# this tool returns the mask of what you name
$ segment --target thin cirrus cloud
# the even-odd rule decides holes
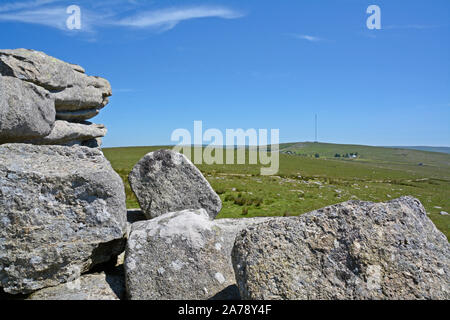
[[[117,25],[141,28],[151,27],[152,28],[159,28],[163,30],[169,30],[173,28],[182,21],[201,18],[212,18],[235,19],[244,16],[241,13],[224,7],[212,7],[203,6],[199,7],[177,8],[164,9],[153,11],[148,11],[141,14],[123,19],[117,23]]]
[[[89,8],[93,4],[86,1],[85,5],[80,5],[81,9],[81,15],[82,27],[80,31],[86,31],[90,32],[99,27],[145,28],[163,32],[172,29],[181,22],[194,19],[209,18],[236,19],[245,16],[237,11],[226,7],[208,6],[175,7],[171,8],[152,10],[146,10],[138,3],[128,0],[118,0],[113,2],[109,1],[102,2],[98,1],[94,2],[95,10]],[[10,2],[0,6],[0,22],[15,22],[42,25],[59,29],[66,30],[66,21],[68,17],[66,10],[69,4],[67,0],[30,0],[28,1]],[[124,5],[133,6],[135,10],[129,10],[130,14],[124,17],[118,17]],[[61,2],[66,2],[66,6],[62,6]]]
[[[22,1],[8,2],[1,5],[0,6],[0,12],[6,12],[24,9],[29,9],[39,7],[45,5],[51,4],[56,2],[60,2],[62,0],[35,0],[33,1]]]
[[[315,36],[299,34],[292,34],[291,36],[297,39],[304,40],[311,42],[317,42],[324,41],[326,40]]]
[[[60,29],[65,29],[65,22],[67,18],[66,8],[62,7],[50,7],[52,8],[47,8],[32,10],[28,10],[13,12],[0,13],[0,21],[8,22],[16,22],[33,24],[37,24]]]

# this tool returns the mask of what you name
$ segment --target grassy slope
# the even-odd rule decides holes
[[[297,155],[280,154],[280,170],[278,175],[273,177],[259,175],[260,165],[202,165],[198,166],[222,199],[224,206],[218,218],[235,217],[298,215],[328,205],[352,199],[358,199],[372,201],[384,201],[404,195],[411,195],[420,199],[429,213],[430,217],[440,230],[450,237],[450,216],[439,215],[440,210],[450,212],[450,155],[431,152],[351,145],[342,145],[315,143],[293,143],[280,145],[281,152],[290,151]],[[135,163],[144,155],[162,147],[130,147],[126,148],[103,148],[105,155],[111,162],[114,168],[125,181],[128,208],[139,206],[128,184],[127,175]],[[358,159],[337,159],[333,156],[337,153],[342,154],[358,152]],[[319,153],[320,158],[315,158],[314,153]]]

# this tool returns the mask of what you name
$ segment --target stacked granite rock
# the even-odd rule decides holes
[[[97,115],[108,102],[108,98],[111,94],[111,87],[108,81],[102,78],[85,75],[84,69],[80,66],[64,62],[38,51],[22,49],[14,50],[0,50],[0,144],[12,142],[22,142],[40,145],[79,145],[93,147],[100,147],[101,139],[106,133],[106,128],[102,125],[93,124],[87,121]]]
[[[111,93],[110,84],[104,79],[86,76],[82,68],[59,60],[37,51],[20,49],[16,50],[0,50],[0,290],[9,294],[29,294],[44,288],[63,286],[69,293],[100,282],[105,276],[84,275],[98,265],[109,261],[124,251],[127,226],[124,185],[120,177],[113,169],[99,148],[91,148],[86,146],[99,147],[99,139],[106,134],[105,127],[84,121],[94,116],[105,106]],[[51,297],[53,291],[49,289],[37,297]],[[104,292],[101,285],[98,293]]]

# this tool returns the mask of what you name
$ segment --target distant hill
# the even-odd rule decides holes
[[[292,143],[280,144],[280,152],[294,155],[313,157],[317,156],[323,159],[339,159],[352,161],[376,163],[385,167],[390,167],[400,165],[418,166],[416,165],[431,166],[449,169],[450,163],[450,152],[445,153],[431,152],[427,150],[417,150],[412,148],[394,147],[378,147],[361,145],[339,144],[307,142]]]
[[[393,148],[408,149],[424,151],[435,152],[445,153],[450,154],[450,147],[439,147],[421,146],[394,146],[386,148]]]

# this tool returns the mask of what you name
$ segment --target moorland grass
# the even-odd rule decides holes
[[[412,150],[350,145],[342,145],[318,143],[292,143],[280,145],[280,170],[276,176],[260,176],[260,165],[228,165],[224,164],[198,165],[199,168],[222,199],[223,207],[218,218],[232,218],[262,216],[294,216],[329,205],[352,199],[357,199],[376,202],[389,200],[405,195],[410,195],[419,199],[425,207],[435,225],[449,238],[450,234],[450,215],[440,215],[441,211],[450,212],[450,154]],[[132,208],[140,207],[130,188],[127,177],[133,166],[147,153],[164,147],[163,146],[142,147],[104,148],[103,152],[124,181],[127,199],[127,207]],[[358,153],[357,158],[346,158],[341,155]]]

